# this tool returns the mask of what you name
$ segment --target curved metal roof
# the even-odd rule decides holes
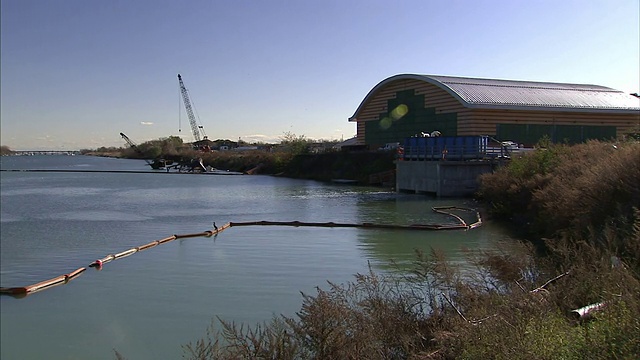
[[[640,99],[621,91],[602,86],[591,85],[488,79],[446,76],[402,74],[390,77],[377,84],[367,95],[354,114],[353,119],[371,96],[388,83],[399,80],[410,79],[424,81],[442,88],[458,100],[464,106],[470,108],[515,110],[530,110],[592,112],[635,113],[640,114]]]

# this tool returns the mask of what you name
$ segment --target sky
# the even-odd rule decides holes
[[[176,135],[193,142],[191,127],[181,99],[177,75],[181,73],[197,117],[209,139],[240,139],[250,142],[277,142],[286,134],[326,140],[348,139],[356,134],[356,124],[348,121],[371,88],[390,76],[405,73],[600,85],[631,93],[640,93],[640,0],[194,0],[186,1],[172,0],[0,0],[0,144],[15,150],[72,150],[127,146],[118,133],[122,132],[137,143]]]

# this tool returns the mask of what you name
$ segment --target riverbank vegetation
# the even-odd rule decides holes
[[[595,142],[572,146],[547,144],[524,156],[512,159],[509,165],[482,177],[479,195],[494,219],[517,225],[526,241],[502,244],[493,251],[468,252],[469,266],[462,268],[451,265],[437,248],[427,253],[417,252],[413,271],[379,274],[373,272],[357,275],[352,283],[323,286],[314,295],[303,294],[303,304],[296,317],[275,317],[271,322],[253,327],[217,319],[205,337],[184,346],[185,357],[195,359],[269,358],[286,359],[559,359],[633,359],[640,351],[640,142],[611,143]]]
[[[3,145],[1,146],[0,147],[0,156],[10,155],[14,153],[13,152],[9,147]]]
[[[203,151],[195,150],[187,144],[183,143],[181,138],[173,136],[145,142],[136,146],[127,148],[104,147],[93,150],[82,150],[81,153],[88,155],[136,159],[163,159],[171,161],[175,164],[196,159],[202,159],[203,164],[211,168],[251,174],[264,174],[323,181],[329,181],[333,179],[348,179],[364,185],[369,184],[371,175],[395,170],[395,152],[346,152],[339,149],[336,141],[315,141],[300,135],[285,133],[278,144],[258,144],[236,143],[226,140],[215,140],[216,144],[230,144],[227,150]]]

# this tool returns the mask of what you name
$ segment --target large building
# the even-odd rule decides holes
[[[397,142],[416,134],[438,131],[444,136],[489,135],[503,141],[509,140],[528,145],[534,144],[545,135],[555,142],[577,143],[592,139],[609,139],[640,130],[640,97],[602,86],[441,76],[403,74],[390,77],[377,84],[365,97],[349,121],[357,123],[357,145],[375,147],[388,143]]]

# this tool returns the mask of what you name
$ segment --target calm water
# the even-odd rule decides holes
[[[71,282],[19,299],[7,296],[0,296],[1,359],[114,359],[114,348],[128,359],[176,359],[182,356],[182,345],[202,337],[214,317],[241,322],[253,323],[268,320],[275,314],[294,315],[301,305],[300,291],[313,294],[316,286],[325,286],[327,280],[342,283],[352,280],[354,274],[367,271],[368,261],[379,271],[388,270],[390,261],[407,262],[412,261],[414,248],[443,248],[452,259],[462,261],[461,248],[483,248],[506,236],[502,229],[486,224],[472,231],[419,232],[363,229],[271,227],[233,227],[212,238],[199,237],[173,241],[107,264],[99,271],[91,268]],[[0,220],[0,280],[3,287],[27,286],[86,266],[96,259],[175,234],[198,233],[229,222],[255,221],[364,222],[399,224],[447,222],[451,220],[430,212],[432,205],[474,205],[468,200],[439,200],[419,195],[403,195],[374,188],[364,188],[262,176],[226,176],[155,173],[0,172],[1,215]],[[143,161],[76,156],[1,157],[1,169],[140,170],[146,170]]]

